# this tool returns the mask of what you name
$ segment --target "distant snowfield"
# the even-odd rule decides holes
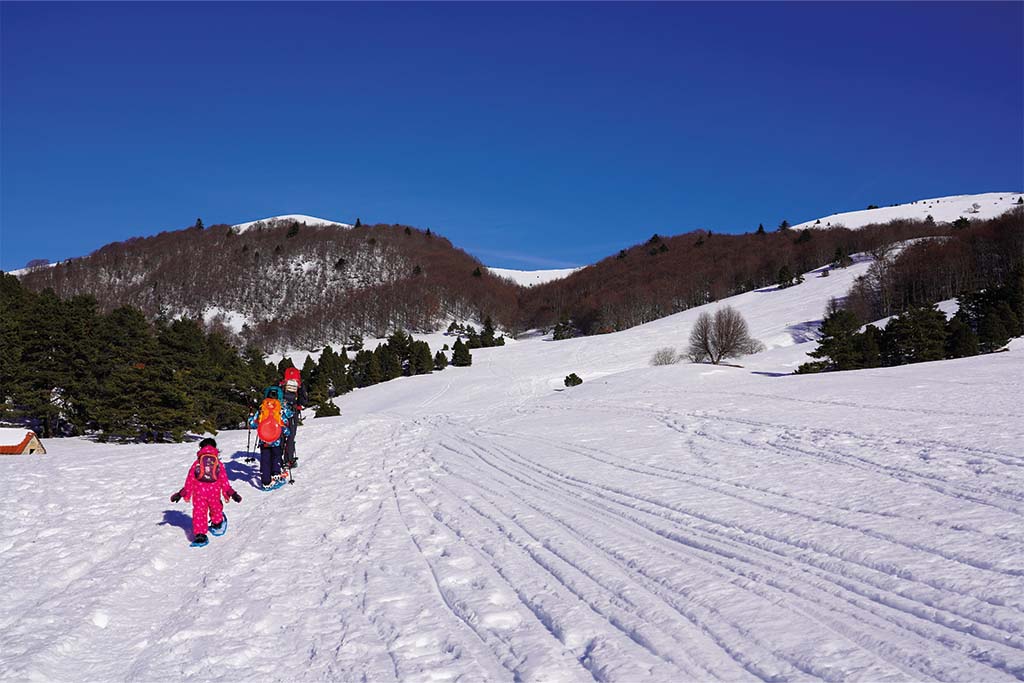
[[[531,271],[488,267],[488,269],[492,274],[510,279],[517,284],[525,286],[532,286],[564,278],[581,269],[579,268],[573,268],[538,270]]]
[[[268,223],[272,221],[295,221],[312,226],[336,226],[344,228],[350,228],[354,226],[337,221],[329,220],[301,214],[288,214],[278,216],[270,217],[238,224],[231,226],[239,232],[243,232],[247,230],[257,223]]]
[[[807,228],[821,228],[842,226],[850,229],[854,229],[877,223],[886,223],[893,220],[902,219],[925,220],[930,214],[935,222],[951,222],[963,217],[970,219],[990,219],[998,216],[1015,206],[1024,193],[1018,192],[997,192],[972,195],[960,195],[920,200],[910,203],[889,207],[838,213],[796,225],[792,229],[799,230]]]
[[[0,573],[8,587],[0,614],[0,679],[36,680],[703,681],[714,680],[1013,681],[1024,675],[1024,412],[1024,343],[1003,354],[894,368],[804,376],[787,375],[807,357],[828,297],[843,294],[867,262],[785,289],[763,289],[614,334],[556,342],[536,338],[473,353],[474,365],[360,389],[339,399],[342,417],[308,420],[299,433],[297,483],[272,494],[254,490],[244,430],[217,435],[232,479],[245,500],[227,505],[229,532],[201,550],[187,547],[190,507],[166,500],[182,483],[196,444],[106,446],[77,439],[48,441],[46,457],[0,457],[0,493],[6,522],[0,527]],[[649,368],[649,357],[659,346],[682,346],[698,313],[727,303],[739,308],[769,349],[732,367],[686,364]],[[566,391],[561,379],[574,371],[585,384]]]

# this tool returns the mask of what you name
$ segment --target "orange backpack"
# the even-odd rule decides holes
[[[281,402],[274,398],[267,397],[263,401],[260,407],[257,425],[257,434],[260,440],[268,444],[278,440],[281,435],[284,424],[282,413]]]

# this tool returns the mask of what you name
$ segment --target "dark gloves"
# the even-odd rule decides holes
[[[242,497],[236,492],[232,492],[231,496],[230,496],[233,501],[237,503],[239,503],[242,501]]]
[[[170,497],[170,501],[174,503],[177,503],[181,498],[182,497],[180,491],[175,493]]]

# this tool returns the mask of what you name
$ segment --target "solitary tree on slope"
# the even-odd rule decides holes
[[[693,362],[707,361],[717,365],[724,359],[755,353],[764,349],[763,344],[750,336],[747,324],[740,313],[729,305],[715,312],[714,316],[707,312],[701,313],[690,335],[688,355]]]

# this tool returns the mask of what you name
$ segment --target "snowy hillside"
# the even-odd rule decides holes
[[[488,267],[488,270],[494,275],[510,279],[517,284],[524,286],[532,286],[560,279],[566,277],[580,269],[578,268],[536,270],[530,271]]]
[[[937,222],[951,222],[961,217],[972,219],[986,219],[996,217],[1013,207],[1024,194],[1020,192],[998,192],[973,195],[960,195],[920,200],[910,203],[874,209],[837,213],[793,226],[793,230],[801,230],[806,228],[842,226],[853,230],[870,224],[883,223],[899,219],[910,219],[923,220],[930,215]]]
[[[289,214],[278,216],[270,217],[238,224],[231,226],[240,233],[245,231],[256,225],[257,223],[268,224],[280,222],[295,222],[304,223],[311,226],[336,226],[349,229],[352,225],[301,214]]]
[[[245,500],[227,505],[229,532],[201,550],[187,547],[190,507],[166,500],[182,484],[195,444],[113,447],[77,440],[47,441],[48,456],[0,459],[5,524],[0,529],[0,565],[8,590],[0,617],[0,678],[75,680],[437,680],[508,681],[909,680],[1012,681],[1024,675],[1024,412],[1021,406],[1024,349],[961,360],[826,375],[782,376],[804,359],[829,296],[843,294],[866,261],[784,290],[764,289],[724,301],[740,309],[769,349],[733,368],[686,364],[649,368],[650,353],[664,345],[681,346],[702,307],[616,334],[553,342],[534,338],[503,348],[475,350],[473,366],[388,382],[343,396],[341,417],[307,421],[299,433],[297,483],[272,494],[253,489],[254,467],[245,462],[246,432],[218,435],[231,477]],[[562,378],[573,371],[586,382],[563,391]]]

